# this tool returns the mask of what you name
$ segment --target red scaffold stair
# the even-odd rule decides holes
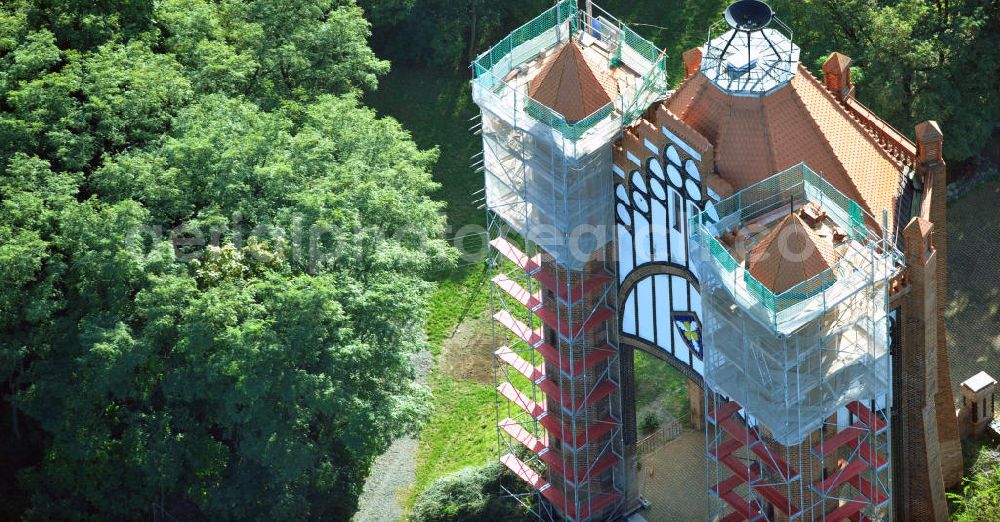
[[[734,439],[730,439],[714,448],[709,451],[710,456],[717,461],[722,458],[728,456],[743,446],[743,443]]]
[[[889,501],[889,495],[878,485],[872,483],[861,474],[871,469],[876,472],[884,470],[888,464],[888,459],[879,454],[867,437],[873,433],[883,432],[887,426],[884,420],[860,402],[856,401],[847,404],[847,409],[859,420],[812,448],[813,454],[820,458],[831,454],[841,448],[850,449],[851,461],[842,462],[836,471],[827,475],[825,479],[813,484],[813,489],[824,495],[830,494],[843,484],[850,484],[861,495],[838,509],[838,520],[846,518],[853,520],[862,520],[866,518],[859,511],[870,505],[881,506]]]
[[[500,460],[519,477],[534,488],[567,520],[581,520],[600,515],[623,499],[616,485],[607,485],[605,479],[622,459],[606,436],[621,425],[612,406],[604,403],[620,389],[610,369],[602,368],[617,356],[617,349],[601,333],[595,340],[593,334],[615,319],[615,309],[604,300],[603,293],[613,281],[612,275],[604,270],[588,273],[543,264],[544,253],[530,257],[504,238],[490,240],[492,249],[515,264],[523,273],[515,270],[494,276],[491,282],[503,307],[494,310],[494,319],[513,334],[512,344],[497,348],[495,355],[506,377],[510,368],[532,382],[532,394],[526,394],[508,382],[500,383],[496,392],[528,415],[511,415],[498,423],[504,441],[512,446],[515,441],[532,453],[532,457],[524,461],[509,452]],[[530,466],[544,465],[547,470],[545,478]],[[584,418],[578,414],[589,411]]]
[[[858,476],[851,480],[852,486],[875,506],[879,507],[888,502],[889,497],[881,488],[862,477]]]
[[[793,468],[778,455],[771,452],[761,440],[755,429],[749,429],[739,421],[733,418],[729,418],[719,422],[718,425],[735,440],[744,441],[747,446],[760,460],[764,464],[780,475],[783,480],[790,481],[798,477],[798,472]]]
[[[509,347],[503,346],[494,353],[498,359],[510,366],[530,380],[545,393],[547,399],[556,403],[573,413],[577,412],[608,396],[617,389],[617,385],[606,377],[595,385],[585,394],[583,398],[574,405],[572,395],[569,390],[560,390],[558,385],[546,376],[542,366],[533,366],[514,352]]]
[[[568,356],[560,356],[556,349],[544,341],[541,331],[532,329],[505,310],[502,310],[494,314],[494,319],[509,330],[518,338],[533,348],[545,359],[560,368],[562,373],[570,377],[574,377],[610,358],[616,353],[613,347],[606,345],[605,347],[592,350],[588,357],[575,360]]]
[[[510,418],[506,418],[498,423],[499,427],[506,433],[523,445],[551,469],[561,474],[563,473],[563,464],[561,460],[555,452],[549,451],[545,443],[540,439],[536,437],[527,430],[518,422]]]
[[[538,491],[570,518],[584,519],[593,512],[599,512],[621,499],[621,494],[605,494],[592,499],[590,503],[577,507],[575,503],[568,502],[563,494],[544,480],[541,475],[524,462],[511,453],[501,456],[500,461],[517,476]]]
[[[798,515],[801,510],[788,499],[777,489],[770,485],[758,483],[762,478],[761,463],[774,470],[787,480],[794,480],[799,474],[779,457],[768,450],[755,430],[746,427],[740,421],[733,417],[741,408],[738,403],[730,401],[720,405],[708,414],[709,421],[718,426],[732,438],[709,450],[709,455],[730,470],[733,475],[711,487],[712,492],[725,501],[735,511],[722,520],[751,520],[761,515],[754,502],[741,497],[735,492],[735,488],[745,483],[770,504],[790,517]],[[746,465],[734,456],[734,452],[745,445],[749,445],[749,449],[758,457],[759,461]]]
[[[847,409],[870,429],[874,431],[877,434],[882,433],[887,427],[886,422],[880,418],[868,408],[858,401],[854,401],[847,405]]]
[[[850,482],[859,476],[867,467],[866,463],[860,460],[853,460],[847,463],[828,475],[826,479],[818,482],[813,487],[822,494],[826,495],[842,484]]]
[[[551,469],[562,475],[573,485],[589,476],[598,475],[618,463],[622,459],[613,453],[608,452],[600,458],[587,470],[580,470],[567,474],[562,460],[556,452],[550,451],[547,445],[540,439],[536,437],[515,420],[508,418],[498,424],[502,430],[520,443],[535,455]]]
[[[554,415],[548,415],[544,406],[532,400],[508,382],[504,382],[496,388],[499,393],[540,423],[547,431],[560,439],[572,448],[578,449],[610,432],[618,423],[609,416],[600,421],[594,422],[585,429],[574,433],[570,427],[566,427]]]
[[[546,289],[555,293],[559,298],[572,304],[601,287],[612,279],[609,273],[603,273],[592,274],[580,285],[573,285],[571,290],[564,284],[560,284],[555,276],[542,268],[540,254],[530,258],[514,245],[503,238],[495,238],[489,242],[494,249],[534,278]]]
[[[812,451],[816,457],[821,458],[834,452],[841,447],[850,445],[856,447],[860,438],[868,433],[868,428],[859,422],[845,428],[833,436],[815,445],[812,449]]]
[[[494,352],[496,357],[501,361],[509,365],[532,382],[536,382],[545,377],[544,369],[544,365],[533,365],[524,359],[515,352],[505,345]]]
[[[514,386],[508,382],[503,382],[496,388],[499,393],[537,420],[545,411],[545,406],[532,400]]]
[[[535,489],[540,490],[548,487],[548,483],[545,482],[541,475],[513,454],[508,453],[500,457],[500,461],[520,478]]]
[[[865,460],[866,463],[876,471],[883,471],[888,464],[888,460],[877,452],[878,451],[866,442],[862,442],[857,447],[860,457]]]
[[[835,521],[839,522],[845,520],[858,520],[861,514],[861,510],[865,508],[868,504],[867,500],[863,497],[859,496],[847,502],[836,509],[826,514],[823,519],[831,522]]]
[[[599,307],[581,324],[576,325],[571,332],[569,321],[560,321],[558,314],[544,307],[541,298],[540,292],[532,293],[525,289],[514,280],[503,274],[499,274],[491,280],[499,288],[529,310],[544,323],[553,329],[558,330],[563,337],[574,339],[581,335],[589,332],[604,322],[614,317],[614,312],[606,307]]]

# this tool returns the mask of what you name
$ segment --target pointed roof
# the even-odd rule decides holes
[[[931,141],[938,141],[943,139],[943,134],[938,123],[933,120],[927,120],[916,125],[915,130],[917,140],[926,142]]]
[[[544,65],[539,73],[530,83],[528,93],[534,100],[559,113],[569,122],[575,122],[583,119],[610,102],[615,94],[615,82],[608,72],[598,65],[590,62],[577,42],[574,40],[567,43]]]
[[[848,68],[852,62],[851,58],[839,52],[835,51],[830,54],[825,62],[824,61],[823,68],[824,72],[828,70],[835,71],[842,71]]]
[[[894,223],[896,200],[900,189],[903,169],[897,161],[801,63],[790,83],[765,96],[755,97],[729,95],[715,86],[699,71],[689,76],[665,102],[667,108],[713,144],[719,175],[739,190],[804,161],[811,168],[849,198],[857,202],[872,215],[881,216],[883,208],[889,211],[889,223]]]
[[[840,257],[834,249],[831,237],[824,237],[807,225],[798,215],[793,213],[786,217],[751,251],[749,268],[750,274],[777,295],[819,274],[835,265]]]

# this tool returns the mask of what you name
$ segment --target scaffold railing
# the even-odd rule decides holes
[[[709,253],[717,271],[730,276],[722,279],[730,283],[727,287],[759,319],[775,328],[786,330],[809,319],[809,314],[803,315],[807,301],[818,299],[832,303],[852,294],[871,280],[892,276],[884,271],[895,272],[903,263],[902,253],[896,248],[890,235],[880,234],[874,226],[879,221],[802,162],[736,193],[690,218],[691,240]],[[849,244],[849,254],[843,256],[831,267],[780,293],[772,292],[748,271],[741,268],[731,252],[717,238],[727,231],[742,227],[760,217],[789,206],[790,202],[799,205],[809,202],[816,202],[836,225],[846,230],[852,240]],[[812,308],[816,316],[829,305]]]
[[[533,494],[512,493],[513,497],[542,520],[591,520],[593,516],[621,505],[625,488],[620,473],[614,473],[615,483],[610,487],[597,485],[610,468],[619,468],[625,460],[620,442],[621,419],[616,407],[599,407],[600,402],[615,396],[621,383],[614,338],[594,344],[595,325],[605,325],[615,316],[607,304],[614,301],[613,276],[600,267],[590,271],[567,270],[551,263],[545,250],[519,236],[500,215],[488,210],[489,264],[491,274],[490,297],[493,316],[494,366],[497,388],[498,449],[501,463],[534,488]]]
[[[475,83],[498,100],[510,100],[514,109],[551,128],[570,141],[576,141],[610,116],[620,119],[615,128],[631,124],[666,88],[666,54],[619,21],[596,6],[599,16],[594,17],[578,9],[576,0],[563,0],[517,29],[477,58],[472,65]],[[530,97],[525,90],[511,85],[504,79],[514,70],[553,47],[576,36],[581,31],[615,49],[608,66],[612,68],[626,64],[640,74],[640,82],[635,92],[623,93],[581,120],[570,122],[561,114]]]

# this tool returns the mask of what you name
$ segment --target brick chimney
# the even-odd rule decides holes
[[[702,53],[701,49],[696,47],[684,52],[682,56],[685,68],[685,77],[688,77],[700,69],[702,58]]]
[[[851,58],[839,52],[832,52],[822,66],[824,84],[831,92],[841,99],[854,96],[854,87],[851,81],[850,70]]]
[[[937,122],[932,120],[928,120],[918,124],[915,128],[915,132],[917,144],[917,159],[919,163],[928,164],[940,163],[943,158],[942,154],[943,134]]]

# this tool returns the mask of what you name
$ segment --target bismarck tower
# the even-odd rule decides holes
[[[482,112],[483,157],[490,236],[498,386],[498,438],[501,462],[536,490],[530,504],[542,519],[611,520],[638,509],[633,350],[645,350],[681,370],[690,380],[693,422],[706,426],[708,487],[704,499],[710,520],[846,519],[857,520],[946,520],[945,488],[960,480],[962,465],[944,338],[945,254],[945,165],[941,156],[942,132],[932,120],[915,126],[916,144],[855,100],[849,57],[834,52],[825,62],[821,81],[802,65],[790,29],[760,0],[735,1],[710,31],[706,44],[683,54],[685,77],[675,91],[667,91],[663,53],[596,6],[563,0],[476,59],[473,95]]]

